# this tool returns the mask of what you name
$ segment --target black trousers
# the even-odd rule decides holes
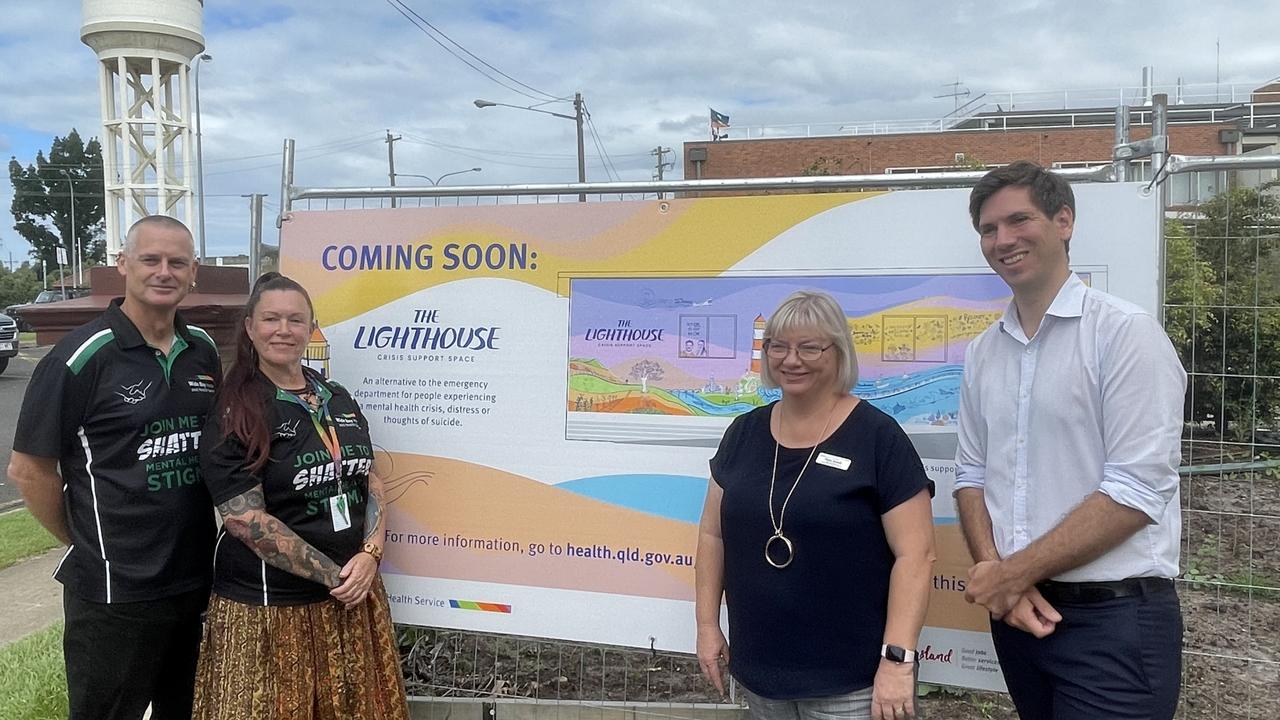
[[[201,615],[207,606],[209,590],[203,589],[154,601],[107,604],[86,601],[68,592],[63,593],[65,622],[64,649],[71,720],[140,720],[149,704],[152,708],[152,720],[190,720],[194,678],[202,632]]]
[[[1063,617],[1053,634],[1041,639],[992,619],[992,636],[1006,683],[1020,717],[1029,720],[1169,720],[1176,711],[1179,694],[1183,627],[1177,594],[1171,587],[1167,591],[1090,603],[1054,604]]]

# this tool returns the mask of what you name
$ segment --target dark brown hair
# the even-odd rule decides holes
[[[242,319],[237,330],[236,355],[219,391],[215,409],[223,421],[223,438],[235,437],[246,446],[249,469],[254,472],[262,468],[269,458],[271,438],[265,415],[268,404],[263,402],[258,377],[258,356],[243,320],[252,317],[263,293],[270,291],[294,291],[303,295],[314,322],[314,307],[307,291],[296,281],[274,272],[267,272],[257,280],[247,301]]]
[[[990,197],[1005,187],[1028,187],[1033,204],[1050,220],[1065,206],[1075,214],[1075,199],[1069,181],[1032,161],[1022,160],[988,172],[974,187],[970,196],[969,211],[974,229],[978,229],[980,214],[983,206]]]

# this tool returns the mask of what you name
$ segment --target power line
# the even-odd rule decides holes
[[[402,6],[436,33],[469,56],[500,75],[533,92],[546,97],[551,101],[565,101],[570,98],[559,97],[533,87],[509,75],[473,53],[453,39],[437,27],[432,24],[418,13],[403,0],[394,0]]]
[[[604,147],[603,142],[594,124],[591,114],[584,108],[586,115],[586,120],[594,141],[606,167],[612,171],[614,178],[620,181],[621,177],[614,166],[612,161]]]
[[[507,160],[496,159],[491,156],[487,156],[464,151],[448,147],[435,146],[430,143],[422,143],[455,155],[494,164],[534,169],[559,170],[567,170],[576,169],[576,165],[545,165],[514,162]]]
[[[587,125],[602,166],[605,170],[608,179],[621,179],[617,177],[616,169],[612,169],[612,164],[606,161],[607,154],[603,149],[599,136],[593,124],[588,118]]]
[[[499,159],[505,157],[514,157],[533,160],[540,159],[536,157],[526,157],[518,153],[508,153],[456,146],[436,142],[414,136],[409,136],[414,139],[405,139],[407,141],[425,145],[459,156],[488,163],[533,169],[562,170],[576,169],[576,165],[550,165],[515,162]],[[562,157],[577,157],[573,156],[548,156],[547,160]]]
[[[453,149],[502,157],[512,157],[526,159],[576,159],[576,154],[554,153],[533,153],[509,150],[501,150],[463,146],[452,144],[430,139],[413,133],[404,132],[407,141],[443,149]],[[633,158],[647,155],[647,153],[626,153],[618,156],[622,158]]]
[[[356,136],[307,146],[305,149],[298,151],[296,156],[301,158],[316,157],[333,154],[333,152],[315,152],[325,148],[333,148],[335,153],[382,141],[381,138],[360,139],[370,134],[366,132]],[[280,157],[280,152],[274,152],[207,160],[204,164],[227,163],[270,157]],[[45,168],[58,168],[77,169],[92,167],[85,164],[46,162],[38,166],[34,163],[26,163],[22,168],[34,167],[38,170]],[[183,169],[189,164],[193,166],[195,164],[178,161],[166,165],[170,168]],[[78,177],[75,182],[102,182],[100,178]],[[112,170],[122,167],[109,163],[104,160],[104,167]],[[216,174],[224,174],[239,170],[227,170]],[[243,169],[248,170],[260,169],[264,166]],[[278,167],[278,165],[273,165],[268,167]],[[381,130],[377,133],[381,137]]]
[[[532,87],[508,75],[472,53],[433,25],[401,0],[385,0],[412,24],[448,53],[488,79],[508,90],[534,100],[549,100],[554,101],[563,99]],[[481,64],[514,83],[516,87],[501,80],[475,64],[455,51],[435,36],[433,32],[439,35]],[[533,91],[537,95],[524,91],[521,87]],[[416,18],[424,25],[419,25]]]

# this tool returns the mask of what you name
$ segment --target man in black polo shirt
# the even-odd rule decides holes
[[[215,528],[210,498],[199,477],[200,435],[222,372],[215,345],[206,332],[181,320],[176,307],[195,285],[197,265],[191,233],[180,221],[160,215],[139,219],[129,230],[117,267],[125,279],[125,298],[114,300],[102,315],[68,334],[42,360],[31,379],[20,415],[8,471],[33,515],[69,549],[54,576],[64,585],[65,655],[71,719],[139,719],[150,703],[154,720],[190,717],[193,679],[200,638],[200,615],[207,604]]]

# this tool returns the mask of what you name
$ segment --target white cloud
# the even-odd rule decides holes
[[[945,84],[958,80],[975,95],[1003,91],[1136,86],[1143,65],[1155,64],[1158,82],[1214,83],[1219,39],[1222,82],[1261,82],[1280,75],[1280,48],[1273,36],[1280,10],[1274,3],[1170,1],[1154,12],[1145,4],[1087,0],[1075,3],[1015,2],[776,3],[763,0],[632,0],[598,3],[405,0],[411,7],[488,62],[535,88],[566,96],[581,89],[615,167],[625,179],[649,178],[654,164],[650,149],[705,138],[707,105],[730,115],[737,133],[744,125],[941,117],[954,106]],[[398,171],[434,176],[479,165],[484,172],[445,181],[499,183],[572,181],[576,176],[573,124],[561,119],[503,108],[475,109],[476,97],[522,105],[534,102],[494,84],[447,53],[388,5],[378,0],[224,0],[207,6],[206,45],[215,59],[200,70],[209,248],[217,254],[244,250],[249,224],[245,193],[268,192],[269,208],[278,207],[280,149],[284,136],[298,139],[297,181],[307,185],[386,185],[386,127],[404,138],[395,146]],[[24,163],[35,155],[19,138],[63,133],[74,125],[86,136],[100,134],[94,57],[79,39],[79,2],[52,0],[6,7],[0,43],[0,131]],[[588,136],[589,177],[606,177]],[[8,183],[0,191],[0,205],[8,207]],[[16,239],[3,223],[0,239]],[[572,114],[570,105],[543,108]]]

